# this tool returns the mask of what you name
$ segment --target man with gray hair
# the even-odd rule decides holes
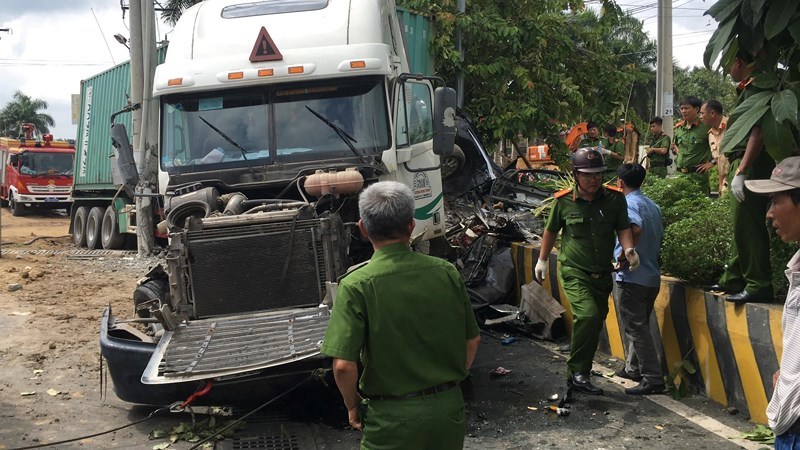
[[[408,244],[414,227],[414,199],[409,187],[397,182],[388,181],[373,184],[361,193],[359,199],[360,219],[357,227],[370,241],[375,252],[369,263],[351,271],[340,279],[327,331],[321,349],[322,353],[333,358],[334,378],[343,398],[351,427],[364,431],[360,448],[402,449],[417,448],[462,449],[465,431],[464,403],[459,384],[468,374],[480,340],[479,331],[465,287],[455,267],[444,260],[411,251]],[[358,381],[358,360],[363,364],[363,374]]]

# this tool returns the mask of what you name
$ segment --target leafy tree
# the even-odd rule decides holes
[[[800,93],[800,3],[795,0],[720,0],[705,12],[719,22],[719,26],[709,41],[704,54],[704,64],[710,68],[721,54],[719,65],[725,70],[729,69],[740,51],[750,55],[754,60],[757,70],[752,83],[765,91],[753,95],[736,108],[732,115],[736,120],[726,133],[722,146],[726,150],[740,143],[754,125],[760,125],[766,149],[774,159],[779,160],[797,150],[800,127],[798,123],[798,97]]]
[[[15,91],[13,98],[0,112],[0,135],[15,137],[19,135],[21,130],[20,123],[33,123],[39,132],[48,133],[50,127],[55,125],[53,118],[47,114],[38,112],[41,110],[47,109],[48,105],[46,101],[39,99],[33,99],[19,91]]]
[[[674,91],[674,117],[680,117],[679,105],[680,100],[688,96],[694,96],[703,100],[716,99],[722,103],[724,112],[727,116],[731,113],[736,105],[736,94],[735,85],[729,76],[703,67],[683,68],[676,66],[673,69]]]

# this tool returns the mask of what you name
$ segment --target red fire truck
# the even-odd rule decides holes
[[[0,138],[0,159],[4,167],[0,174],[0,198],[3,204],[8,204],[14,216],[21,215],[26,209],[35,207],[52,209],[69,208],[71,201],[70,193],[73,181],[74,145],[66,142],[54,142],[51,134],[40,135],[32,124],[23,124],[20,139]]]

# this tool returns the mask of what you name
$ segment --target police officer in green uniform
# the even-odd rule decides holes
[[[350,272],[340,280],[327,330],[321,349],[323,354],[333,357],[333,373],[347,409],[350,426],[363,431],[361,449],[462,449],[465,432],[464,400],[458,383],[467,376],[480,340],[479,331],[465,287],[456,268],[444,260],[410,251],[408,244],[414,225],[414,198],[409,188],[401,183],[388,181],[376,183],[364,190],[359,197],[360,220],[357,226],[371,242],[375,252],[370,262]],[[359,358],[364,367],[357,390]]]
[[[677,155],[676,162],[676,173],[680,176],[686,177],[695,182],[706,195],[710,193],[707,164],[711,159],[711,153],[708,138],[709,127],[701,122],[697,116],[702,105],[702,101],[695,97],[689,96],[680,103],[680,111],[683,119],[676,124],[674,129],[675,141],[672,146]]]
[[[576,184],[574,188],[561,191],[557,194],[547,222],[535,271],[536,278],[540,283],[546,275],[549,257],[559,232],[563,231],[558,259],[560,263],[559,280],[568,299],[573,316],[573,323],[568,366],[568,385],[579,391],[589,394],[602,395],[603,391],[591,383],[590,372],[603,324],[609,309],[609,295],[612,290],[613,252],[617,235],[624,251],[623,255],[630,265],[630,271],[638,268],[639,258],[634,248],[625,198],[619,188],[602,185],[602,176],[606,169],[603,157],[596,148],[580,148],[573,155],[573,168]]]
[[[599,129],[597,124],[593,122],[587,122],[587,135],[578,143],[578,148],[593,147],[603,147],[607,146],[607,141],[599,136]]]
[[[731,248],[731,257],[718,284],[710,288],[714,290],[721,290],[733,295],[726,296],[726,300],[736,303],[757,302],[772,302],[774,298],[769,255],[770,248],[768,231],[764,219],[769,203],[769,198],[751,192],[745,186],[744,181],[769,179],[776,162],[764,149],[760,126],[755,126],[743,141],[732,146],[728,144],[722,151],[730,163],[727,180],[736,201],[733,202],[733,240]],[[732,78],[738,82],[739,104],[760,91],[752,82],[755,69],[752,57],[741,51],[732,64],[730,71]],[[739,115],[735,113],[728,120],[728,130],[733,126]]]
[[[661,178],[665,178],[667,174],[667,168],[672,162],[669,153],[671,146],[671,141],[670,136],[663,132],[663,119],[657,116],[649,121],[649,133],[644,144],[650,147],[647,156],[649,159],[649,173]]]
[[[617,128],[609,124],[604,127],[604,137],[605,141],[603,146],[599,147],[601,154],[603,154],[607,169],[604,175],[604,182],[612,181],[617,175],[617,168],[623,163],[625,155],[625,149],[624,144],[621,140],[617,138]]]

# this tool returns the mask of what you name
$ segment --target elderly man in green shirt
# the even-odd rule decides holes
[[[413,195],[409,187],[397,182],[387,181],[373,184],[361,193],[359,199],[360,220],[357,227],[370,241],[375,252],[370,262],[350,272],[341,279],[321,351],[333,359],[334,378],[346,405],[350,426],[363,431],[361,449],[462,449],[465,432],[464,402],[459,384],[468,374],[480,340],[479,332],[466,289],[455,267],[444,260],[410,251],[408,243],[415,225]],[[357,390],[359,358],[364,367]]]
[[[675,141],[672,146],[677,155],[676,162],[676,173],[680,176],[687,177],[698,185],[707,196],[710,192],[708,173],[713,166],[711,162],[711,154],[708,137],[709,127],[701,122],[698,116],[703,101],[690,95],[680,103],[680,111],[683,119],[676,124],[674,129]]]
[[[624,250],[623,254],[632,271],[638,268],[639,258],[634,248],[626,200],[619,188],[602,185],[602,177],[606,167],[603,157],[596,148],[580,148],[573,155],[573,168],[576,184],[574,188],[558,192],[547,222],[535,271],[536,279],[541,283],[547,271],[549,257],[559,232],[563,230],[558,260],[561,264],[559,279],[569,302],[573,317],[570,353],[567,363],[569,373],[567,383],[578,391],[592,395],[603,395],[603,390],[590,383],[592,361],[598,346],[600,333],[609,310],[609,295],[613,288],[612,271],[613,253],[617,235]]]

